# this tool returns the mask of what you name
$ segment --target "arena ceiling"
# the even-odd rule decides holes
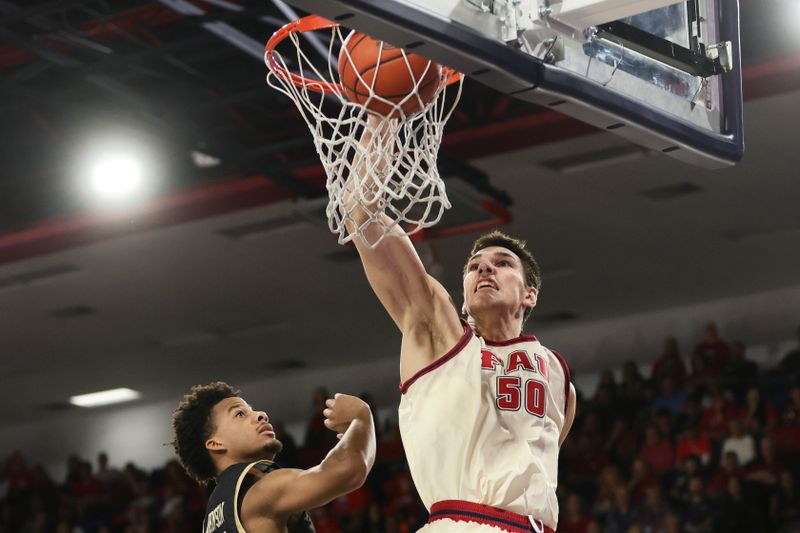
[[[0,424],[13,424],[34,413],[57,413],[69,395],[117,386],[135,387],[153,399],[173,396],[191,384],[212,377],[241,381],[256,374],[354,362],[396,354],[399,338],[369,290],[352,249],[335,244],[320,215],[325,200],[322,175],[308,132],[289,101],[265,85],[261,60],[208,31],[208,25],[224,21],[260,44],[288,18],[273,2],[191,2],[198,14],[182,15],[178,2],[0,0],[0,74],[2,153],[0,193],[0,336],[2,340]],[[800,216],[798,212],[800,156],[793,131],[800,118],[800,40],[792,29],[800,20],[792,1],[742,2],[747,151],[741,165],[720,171],[702,171],[645,151],[573,120],[470,84],[446,134],[441,159],[451,189],[486,195],[512,212],[514,220],[506,229],[529,239],[545,270],[545,289],[533,330],[780,287],[800,284]],[[123,211],[93,206],[75,190],[75,154],[87,138],[119,130],[133,132],[156,148],[163,178],[149,202]],[[472,235],[420,242],[424,259],[456,296],[459,292],[460,264]],[[194,153],[219,159],[216,166],[197,166]],[[476,217],[467,200],[455,217]]]

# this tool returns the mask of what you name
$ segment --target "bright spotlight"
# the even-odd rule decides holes
[[[85,206],[93,210],[113,212],[141,205],[155,196],[159,188],[162,168],[159,163],[163,157],[162,144],[155,141],[152,135],[130,129],[117,129],[111,128],[105,133],[94,132],[87,136],[76,148],[69,173],[73,176],[71,188],[77,205]]]
[[[70,397],[70,403],[77,406],[86,407],[94,407],[130,401],[140,398],[141,394],[137,391],[127,388],[118,388],[74,396]]]
[[[104,155],[91,166],[90,175],[92,187],[96,193],[108,199],[125,199],[141,191],[143,184],[143,170],[141,165],[134,157],[123,155]]]

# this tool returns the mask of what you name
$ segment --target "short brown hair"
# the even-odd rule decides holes
[[[503,247],[509,250],[518,256],[522,263],[525,276],[525,283],[527,287],[533,287],[538,291],[541,286],[541,271],[533,255],[526,247],[526,241],[513,238],[497,229],[481,236],[474,242],[468,257],[471,257],[481,250],[489,247],[496,246]],[[523,322],[527,319],[533,309],[527,309],[524,314]]]
[[[199,483],[205,484],[216,476],[215,466],[205,445],[208,438],[214,433],[215,429],[211,416],[214,406],[224,399],[238,396],[240,392],[226,383],[219,381],[204,385],[196,385],[183,398],[174,412],[172,417],[174,436],[172,443],[182,465],[188,474]]]

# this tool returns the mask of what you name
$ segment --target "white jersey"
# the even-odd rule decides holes
[[[569,397],[570,371],[563,357],[545,347],[532,335],[495,343],[481,339],[467,325],[465,333],[453,349],[417,373],[401,385],[402,396],[399,409],[399,423],[404,447],[412,476],[421,499],[428,510],[439,500],[461,500],[487,505],[538,519],[555,530],[558,516],[557,485],[559,441]]]

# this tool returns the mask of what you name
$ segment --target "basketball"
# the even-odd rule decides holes
[[[392,118],[399,118],[402,112],[407,118],[417,113],[435,98],[442,80],[442,67],[416,54],[403,53],[402,49],[385,42],[378,41],[360,32],[352,31],[345,40],[338,58],[338,74],[346,96],[350,101],[366,106],[370,111]]]

